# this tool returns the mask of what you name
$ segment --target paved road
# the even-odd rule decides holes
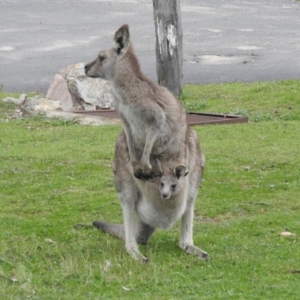
[[[57,0],[53,1],[43,0],[0,0],[0,81],[4,86],[4,91],[19,91],[26,92],[39,90],[45,93],[55,74],[68,65],[93,60],[99,50],[111,46],[113,33],[121,24],[128,23],[131,29],[131,35],[144,72],[151,78],[156,79],[155,56],[155,43],[152,0]],[[182,20],[184,44],[184,82],[203,83],[241,81],[249,82],[253,81],[276,80],[295,78],[300,78],[300,1],[288,0],[220,0],[216,1],[204,0],[181,0]]]

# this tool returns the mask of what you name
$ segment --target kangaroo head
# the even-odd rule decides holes
[[[162,199],[168,199],[172,196],[176,194],[180,188],[180,182],[183,177],[185,177],[188,173],[185,166],[179,165],[174,170],[170,170],[170,172],[161,176],[159,188],[160,194]]]
[[[128,25],[123,25],[115,32],[114,39],[115,47],[110,49],[101,51],[100,52],[95,60],[85,65],[85,74],[90,77],[97,78],[101,78],[109,80],[114,78],[117,60],[126,53],[130,45],[130,38],[129,29]]]

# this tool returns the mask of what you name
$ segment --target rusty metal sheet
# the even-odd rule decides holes
[[[242,123],[248,123],[248,118],[246,117],[235,115],[219,114],[199,113],[193,112],[189,112],[191,113],[187,113],[187,117],[188,123],[191,126],[196,125],[217,124],[223,124]]]
[[[215,124],[221,124],[242,123],[247,123],[249,118],[236,115],[216,114],[204,113],[190,112],[188,113],[187,114],[187,120],[189,125],[192,126],[198,125]],[[90,115],[108,118],[119,119],[119,117],[116,111],[115,110],[107,109],[101,109],[103,110],[89,111],[74,111],[74,113]]]

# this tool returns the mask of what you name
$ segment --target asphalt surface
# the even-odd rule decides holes
[[[156,79],[155,37],[152,0],[58,0],[54,1],[38,0],[0,0],[0,83],[5,91],[29,92],[39,90],[45,94],[57,71],[69,65],[81,62],[89,62],[95,58],[99,50],[111,47],[113,34],[124,23],[129,24],[133,43],[144,73],[152,79]],[[241,81],[249,82],[271,80],[300,79],[300,1],[288,0],[220,0],[216,1],[202,0],[181,0],[184,53],[184,65],[183,70],[185,83],[207,83]]]

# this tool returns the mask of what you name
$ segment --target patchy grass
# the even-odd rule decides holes
[[[300,271],[300,218],[300,204],[298,197],[300,191],[299,150],[300,131],[299,108],[299,81],[288,81],[279,83],[229,84],[185,87],[182,97],[187,106],[198,107],[194,102],[200,101],[199,111],[227,112],[246,111],[252,121],[248,124],[218,125],[195,127],[200,137],[207,162],[204,180],[195,209],[195,243],[207,251],[211,257],[211,262],[207,263],[185,253],[178,248],[179,232],[179,222],[169,231],[156,231],[149,245],[141,247],[141,252],[150,258],[149,264],[145,265],[135,262],[127,255],[123,242],[90,228],[74,227],[77,223],[91,224],[94,219],[104,219],[122,223],[122,215],[115,189],[110,165],[113,157],[115,140],[121,129],[118,125],[101,127],[83,126],[57,120],[46,120],[41,117],[18,120],[9,118],[15,107],[0,101],[0,299],[213,299],[299,299],[299,274],[291,271]],[[281,237],[280,232],[287,229],[296,235],[286,238]]]

